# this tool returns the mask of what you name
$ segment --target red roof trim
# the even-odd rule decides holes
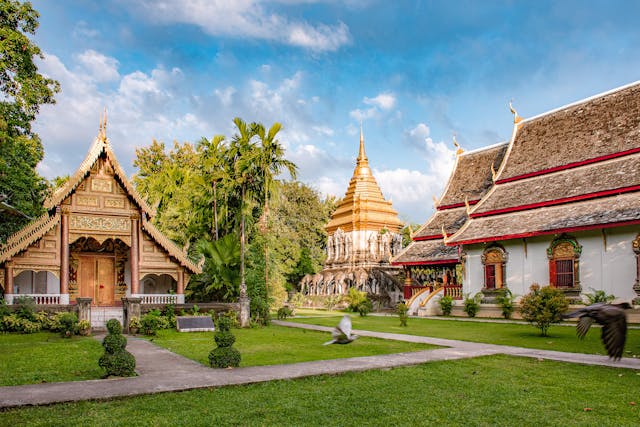
[[[585,231],[597,229],[601,229],[640,224],[640,220],[632,220],[630,221],[625,221],[607,224],[601,224],[563,228],[552,230],[545,230],[496,236],[466,240],[449,243],[445,242],[446,246],[457,246],[465,244],[471,244],[514,239],[531,237],[543,235],[569,233],[579,231]]]
[[[494,184],[501,184],[520,180],[531,177],[543,175],[558,171],[570,169],[577,167],[595,163],[628,155],[638,153],[640,152],[640,147],[636,147],[628,150],[601,156],[585,160],[579,161],[537,171],[515,176],[508,178],[497,180]]]
[[[471,218],[476,218],[489,216],[506,213],[521,211],[543,207],[552,206],[595,198],[628,193],[640,190],[640,185],[633,185],[635,186],[624,187],[584,194],[576,196],[568,197],[546,201],[516,206],[471,214]]]
[[[435,235],[421,236],[415,237],[414,236],[413,241],[425,241],[429,240],[442,239],[443,237],[443,235],[441,234],[437,234]]]
[[[451,264],[455,264],[460,262],[459,259],[444,259],[446,260],[432,261],[425,261],[403,262],[392,262],[391,265],[398,266],[400,265],[405,266],[428,265]]]
[[[467,205],[463,202],[460,203],[450,204],[451,205],[438,206],[437,209],[438,211],[456,208],[463,207]],[[477,204],[480,200],[481,199],[478,199],[474,200],[468,201],[469,205],[473,205]]]

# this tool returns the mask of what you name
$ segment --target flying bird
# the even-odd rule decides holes
[[[333,339],[323,344],[323,345],[336,344],[347,344],[353,341],[358,338],[358,335],[352,334],[352,326],[351,319],[348,315],[344,315],[336,328],[332,331],[332,335]]]
[[[576,329],[578,337],[583,339],[594,321],[602,325],[601,338],[609,356],[615,360],[619,360],[622,356],[626,339],[627,323],[625,309],[631,308],[630,304],[626,302],[615,304],[604,303],[600,302],[580,309],[574,312],[564,315],[563,318],[579,317]]]

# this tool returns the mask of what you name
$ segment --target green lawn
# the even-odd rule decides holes
[[[87,380],[101,378],[105,372],[98,366],[98,360],[104,351],[101,344],[93,338],[76,336],[68,339],[49,332],[40,332],[32,334],[0,334],[0,386],[4,386],[50,382]]]
[[[554,325],[549,328],[549,337],[541,337],[537,328],[527,324],[501,323],[492,323],[450,320],[410,318],[407,327],[400,327],[398,316],[373,316],[361,317],[357,315],[351,315],[353,328],[356,329],[407,334],[515,346],[548,350],[607,355],[600,340],[600,328],[592,327],[584,340],[579,340],[576,336],[575,327]],[[333,312],[334,316],[328,316],[326,312],[320,312],[320,316],[314,317],[312,311],[303,311],[300,316],[286,319],[295,322],[328,326],[335,326],[344,313]],[[629,329],[625,349],[625,357],[640,357],[640,329]]]
[[[330,333],[303,330],[272,325],[264,328],[238,329],[232,329],[233,333],[236,337],[235,347],[240,351],[242,357],[241,366],[253,366],[295,363],[309,361],[365,356],[415,351],[431,349],[437,347],[428,345],[368,338],[360,338],[348,345],[333,345],[323,346],[322,344],[331,339]],[[179,333],[174,330],[161,330],[152,341],[158,345],[208,366],[208,354],[215,346],[212,332]]]
[[[0,425],[107,425],[111,426],[146,425],[161,426],[184,425],[246,425],[393,426],[397,425],[498,426],[635,426],[640,423],[640,375],[635,371],[504,356],[493,356],[464,360],[428,363],[419,366],[281,381],[126,398],[103,402],[84,402],[8,410],[0,413]]]

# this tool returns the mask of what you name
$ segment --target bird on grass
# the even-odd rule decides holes
[[[333,339],[323,344],[323,345],[336,344],[347,344],[353,341],[358,338],[358,335],[352,334],[352,327],[351,318],[346,314],[341,320],[336,328],[332,331],[332,335]]]
[[[583,308],[563,316],[565,318],[579,317],[576,329],[579,338],[583,339],[594,321],[602,326],[601,339],[610,358],[618,361],[622,356],[626,339],[627,323],[625,310],[631,308],[631,305],[627,302],[612,304],[600,302]]]

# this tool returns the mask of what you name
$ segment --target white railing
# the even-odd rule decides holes
[[[180,304],[184,303],[184,295],[180,294],[140,294],[136,295],[131,295],[142,299],[141,304]]]
[[[13,304],[16,299],[20,297],[28,297],[32,298],[37,305],[64,305],[69,303],[69,294],[9,294],[5,296],[5,300],[7,304]]]

